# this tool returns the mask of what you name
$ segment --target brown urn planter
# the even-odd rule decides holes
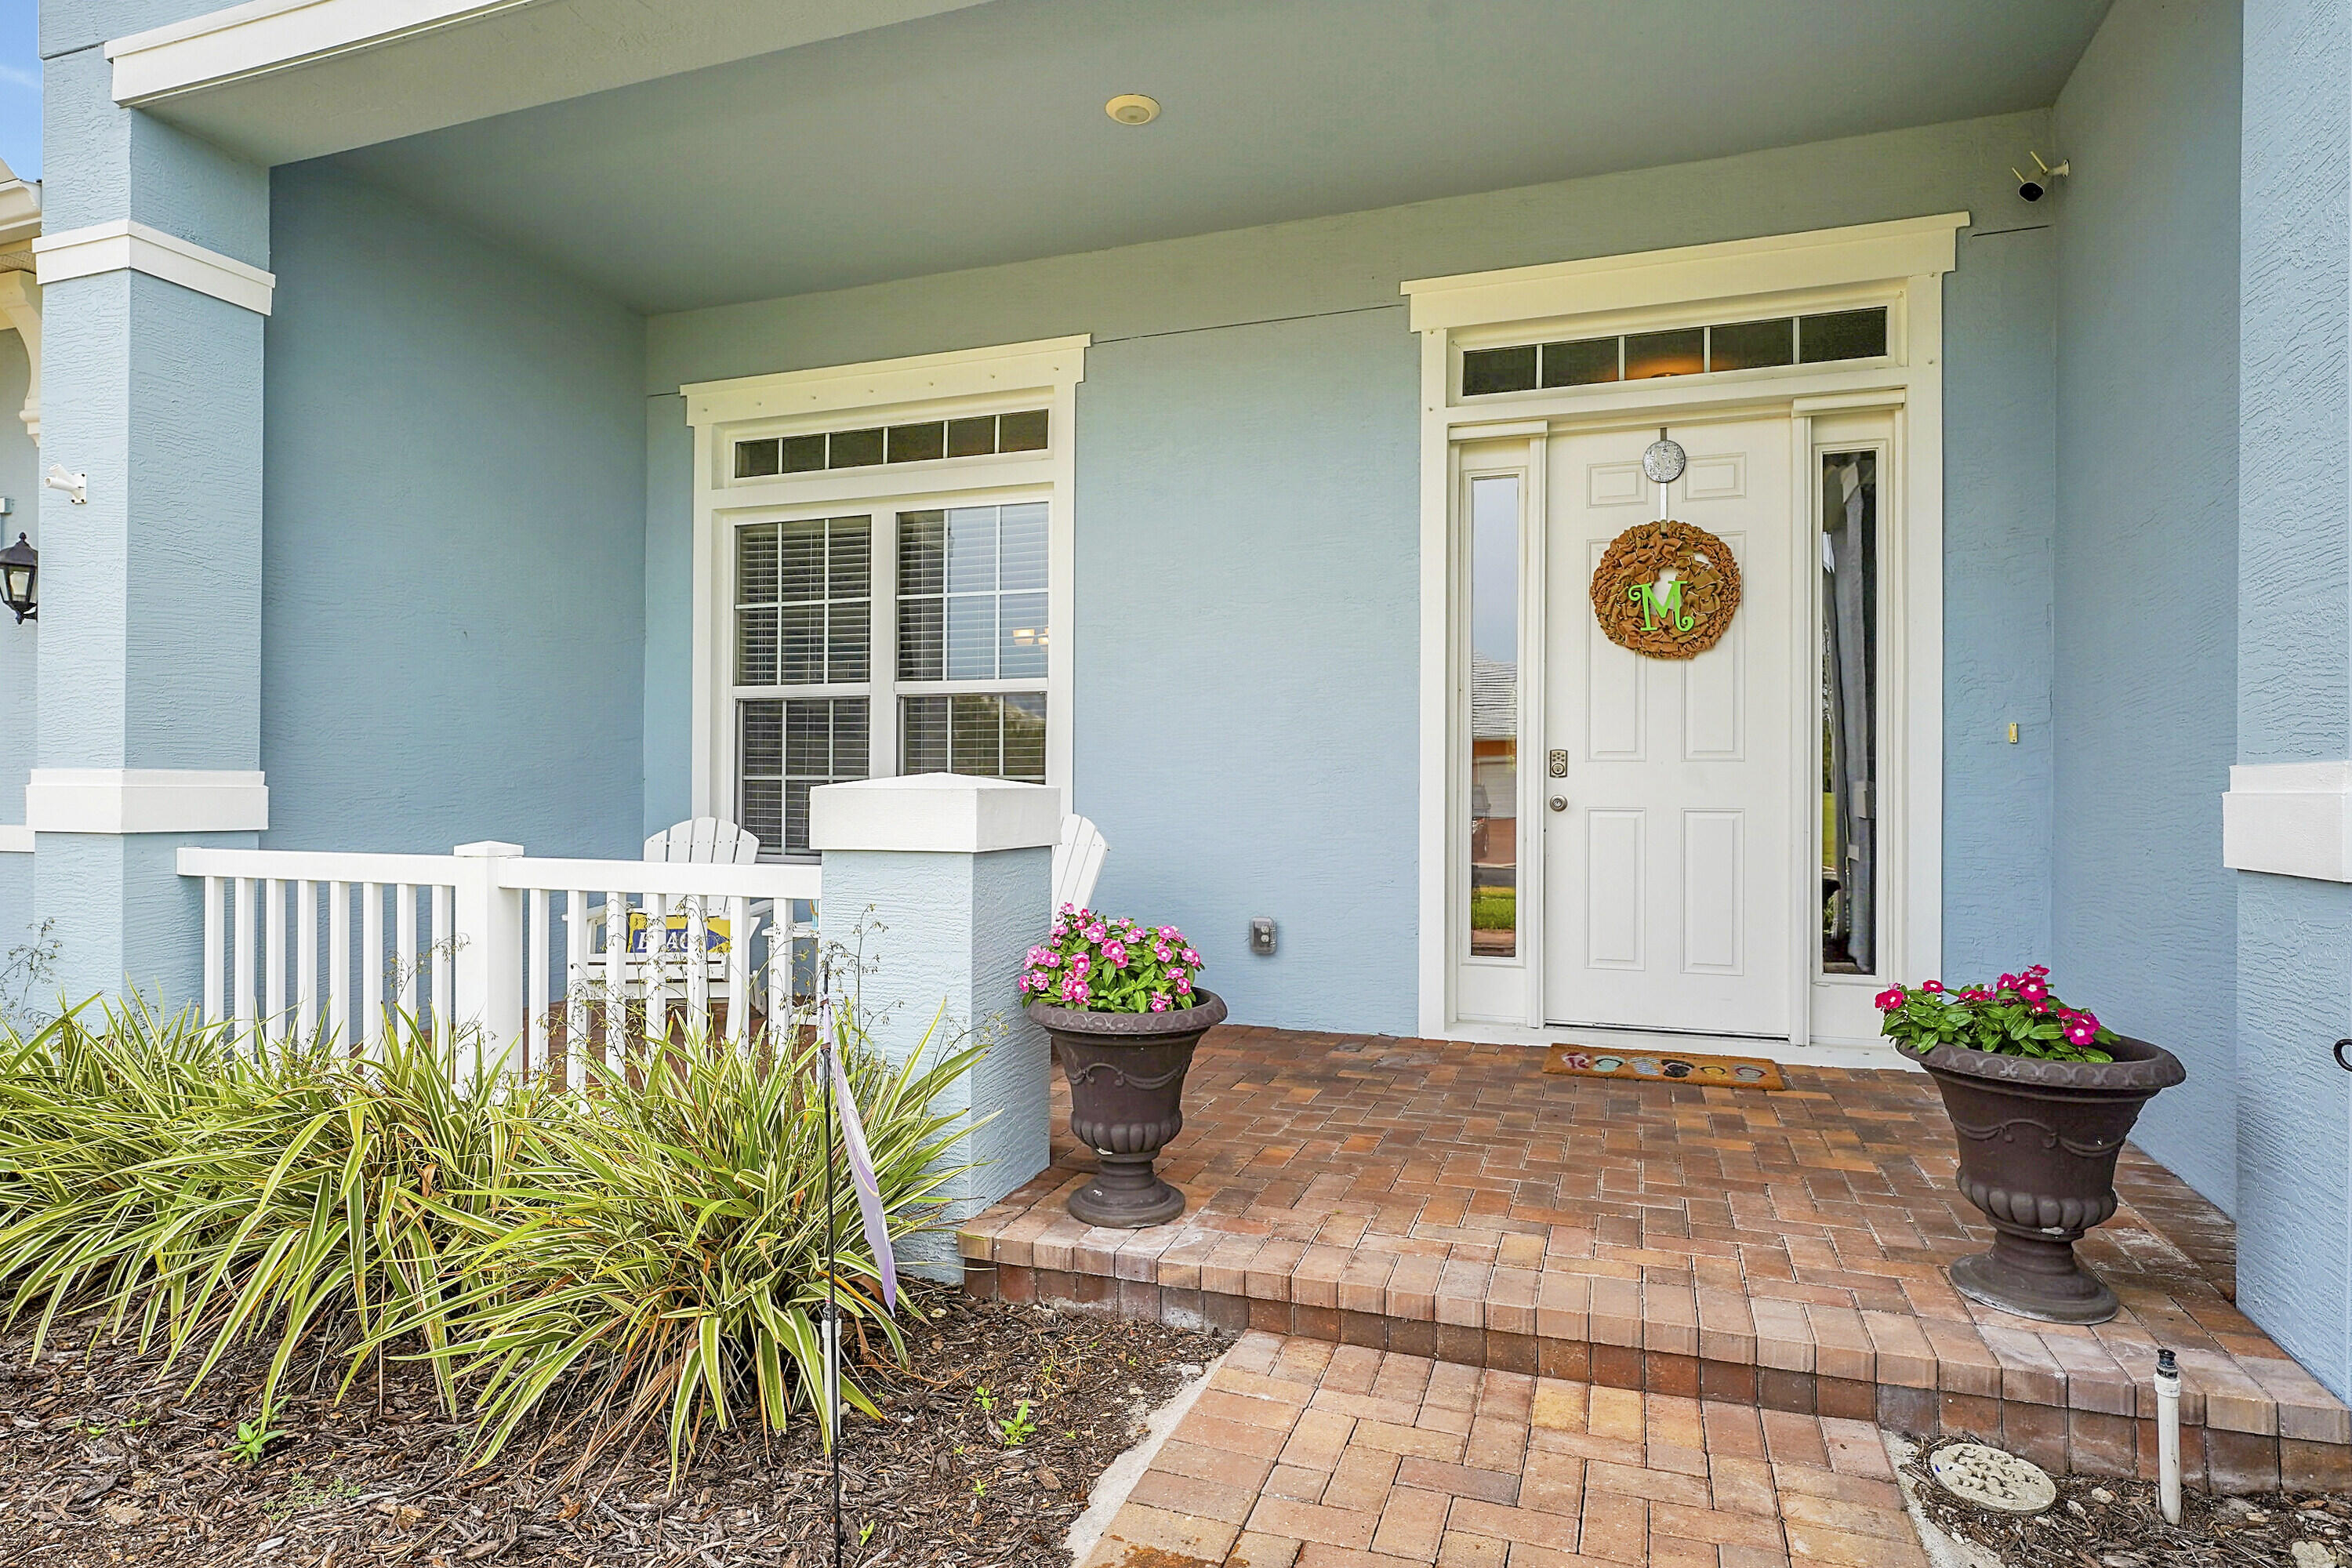
[[[1159,1177],[1153,1166],[1157,1155],[1182,1129],[1181,1100],[1184,1079],[1201,1036],[1227,1016],[1226,1005],[1212,992],[1199,991],[1192,1007],[1159,1014],[1102,1013],[1063,1008],[1037,999],[1026,1004],[1026,1012],[1048,1033],[1072,1095],[1071,1131],[1099,1157],[1098,1175],[1069,1197],[1069,1213],[1091,1226],[1138,1229],[1167,1223],[1181,1215],[1187,1203],[1182,1193]]]
[[[1954,1286],[1964,1296],[2003,1310],[2046,1321],[2087,1325],[2110,1320],[2119,1308],[2115,1293],[2080,1265],[2073,1246],[2088,1229],[2110,1218],[2118,1205],[2113,1182],[2117,1156],[2143,1105],[2158,1091],[2184,1081],[2186,1070],[2172,1054],[2146,1041],[2117,1037],[2110,1063],[2051,1061],[1940,1045],[1916,1058],[1937,1081],[1957,1135],[1959,1190],[1992,1224],[1997,1234],[1991,1251],[1960,1259],[1948,1270]]]

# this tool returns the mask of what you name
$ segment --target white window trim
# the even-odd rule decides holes
[[[1540,882],[1528,879],[1528,860],[1540,861],[1540,831],[1522,837],[1521,939],[1517,958],[1478,967],[1524,966],[1524,1009],[1514,1021],[1465,1021],[1458,1005],[1465,971],[1458,818],[1465,808],[1466,719],[1459,708],[1463,545],[1454,521],[1466,442],[1526,440],[1528,472],[1540,475],[1548,436],[1591,420],[1656,416],[1669,423],[1736,409],[1780,408],[1791,416],[1799,492],[1811,494],[1815,421],[1872,410],[1891,416],[1895,431],[1890,511],[1901,518],[1902,542],[1884,558],[1900,601],[1882,610],[1901,630],[1882,650],[1882,685],[1894,722],[1882,730],[1882,783],[1899,781],[1881,805],[1899,812],[1902,844],[1886,866],[1885,967],[1940,964],[1942,896],[1942,275],[1953,269],[1965,212],[1806,233],[1405,282],[1412,328],[1422,335],[1419,1029],[1423,1036],[1516,1041],[1546,1039],[1542,974]],[[1462,348],[1552,341],[1884,303],[1891,308],[1886,357],[1463,398],[1459,391]],[[1528,715],[1541,713],[1541,615],[1521,627],[1521,812],[1538,794],[1541,735],[1530,735]],[[1801,971],[1793,977],[1790,1047],[1812,1050],[1818,952],[1801,942]],[[1541,485],[1524,495],[1523,600],[1543,582]],[[1810,646],[1816,593],[1810,575],[1792,605]],[[1818,771],[1817,742],[1795,751],[1799,771]],[[1818,809],[1798,842],[1817,852]]]
[[[876,599],[869,770],[876,777],[896,773],[895,584],[880,575],[895,559],[894,519],[899,509],[1044,500],[1049,507],[1046,782],[1068,806],[1073,755],[1076,393],[1090,337],[1082,336],[683,385],[694,442],[692,800],[695,813],[733,818],[735,726],[732,721],[733,529],[741,522],[870,511],[875,520]],[[735,479],[731,461],[735,439],[1040,407],[1049,413],[1048,447],[1039,451]],[[923,691],[1035,688],[1024,681],[925,683]]]

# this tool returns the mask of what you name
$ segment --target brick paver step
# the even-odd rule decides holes
[[[2152,1365],[2159,1344],[2180,1354],[2189,1469],[2215,1489],[2352,1489],[2352,1414],[2234,1307],[2229,1221],[2133,1148],[2118,1168],[2122,1209],[2079,1248],[2125,1303],[2116,1321],[2089,1330],[2035,1323],[1965,1300],[1944,1276],[1952,1259],[1990,1245],[1990,1229],[1953,1187],[1952,1134],[1931,1081],[1916,1071],[1788,1068],[1786,1092],[1544,1076],[1539,1051],[1447,1042],[1224,1028],[1202,1041],[1188,1085],[1186,1130],[1160,1163],[1192,1202],[1176,1224],[1137,1232],[1094,1229],[1069,1217],[1066,1195],[1092,1173],[1092,1155],[1066,1137],[1066,1101],[1057,1085],[1054,1166],[960,1231],[969,1290],[1266,1332],[1523,1377],[1882,1425],[1919,1436],[1964,1431],[2001,1442],[2055,1470],[2124,1475],[2153,1466]],[[1402,1416],[1402,1396],[1370,1388],[1359,1396],[1395,1407],[1346,1412],[1405,1458],[1466,1464],[1462,1456],[1412,1451],[1435,1427]],[[1580,1431],[1595,1449],[1622,1435]],[[1370,1545],[1320,1542],[1329,1551],[1374,1552]]]

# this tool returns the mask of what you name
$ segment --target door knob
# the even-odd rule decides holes
[[[1569,804],[1565,796],[1559,795],[1553,795],[1549,798],[1548,805],[1549,809],[1556,813],[1564,811]]]

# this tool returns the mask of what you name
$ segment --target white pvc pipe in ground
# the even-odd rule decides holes
[[[2154,1381],[2157,1398],[2157,1421],[2159,1477],[2159,1509],[2166,1522],[2178,1526],[2182,1519],[2179,1415],[2180,1380],[2174,1352],[2168,1349],[2160,1349]]]

